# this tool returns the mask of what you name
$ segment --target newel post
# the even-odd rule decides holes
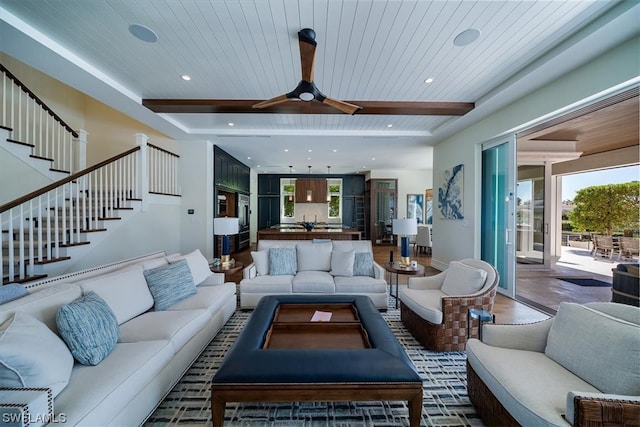
[[[83,171],[87,166],[87,139],[88,133],[85,129],[81,129],[77,131],[78,137],[73,139],[75,147],[74,172]]]
[[[149,181],[148,164],[147,160],[148,156],[148,147],[147,145],[148,139],[147,135],[140,133],[136,133],[136,145],[140,147],[139,155],[137,157],[138,160],[137,165],[138,174],[137,175],[137,187],[139,191],[138,197],[142,199],[142,205],[141,209],[143,212],[148,210],[149,198]]]

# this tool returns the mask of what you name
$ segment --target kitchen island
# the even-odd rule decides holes
[[[265,229],[257,231],[257,240],[265,239],[266,240],[306,240],[319,239],[342,240],[361,240],[361,232],[357,230],[338,228],[325,228],[319,227],[307,232],[304,228],[296,227],[278,227],[274,228]]]

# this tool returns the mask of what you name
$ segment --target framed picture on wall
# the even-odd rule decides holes
[[[416,218],[418,224],[424,223],[424,196],[421,194],[407,194],[407,218]]]
[[[464,219],[463,210],[463,193],[464,171],[463,163],[448,169],[444,170],[442,174],[440,186],[438,189],[438,207],[442,218],[447,219],[460,220]]]
[[[433,222],[433,189],[429,189],[425,190],[425,224],[432,224]]]

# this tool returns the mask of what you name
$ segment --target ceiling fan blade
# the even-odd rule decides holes
[[[265,108],[285,102],[289,100],[289,99],[286,94],[284,94],[258,103],[253,105],[252,108],[259,109]]]
[[[301,60],[302,80],[308,82],[313,82],[315,54],[317,44],[315,40],[315,33],[312,29],[306,28],[298,32],[300,56]]]
[[[353,115],[357,111],[363,107],[346,102],[334,99],[327,97],[326,96],[322,102],[347,114]]]

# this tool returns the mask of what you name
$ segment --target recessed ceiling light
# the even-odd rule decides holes
[[[259,168],[262,166],[260,165],[255,166],[258,168]]]
[[[285,148],[284,151],[286,152],[290,151],[289,150]]]
[[[337,152],[337,149],[333,149],[333,152]]]
[[[432,78],[426,78],[424,82],[428,84],[432,83],[435,80]]]
[[[307,160],[311,160],[311,157],[307,157]]]
[[[181,75],[181,78],[186,81],[190,81],[191,79],[191,77],[190,76],[185,74],[186,75]]]
[[[312,152],[312,149],[308,149],[308,152]]]
[[[374,157],[373,157],[370,159],[374,161],[377,159]]]
[[[479,37],[481,33],[480,30],[471,28],[463,31],[457,35],[454,39],[454,45],[459,46],[465,46],[470,44],[476,41]]]
[[[233,122],[229,122],[228,125],[228,126],[233,127],[234,125],[234,123]]]
[[[252,160],[251,159],[250,155],[249,157],[247,157],[248,160]]]
[[[158,39],[157,34],[153,30],[146,26],[139,24],[130,24],[129,27],[129,32],[135,37],[145,42],[152,43],[156,42]]]
[[[393,124],[389,124],[388,123],[387,128],[389,128],[393,127]]]

